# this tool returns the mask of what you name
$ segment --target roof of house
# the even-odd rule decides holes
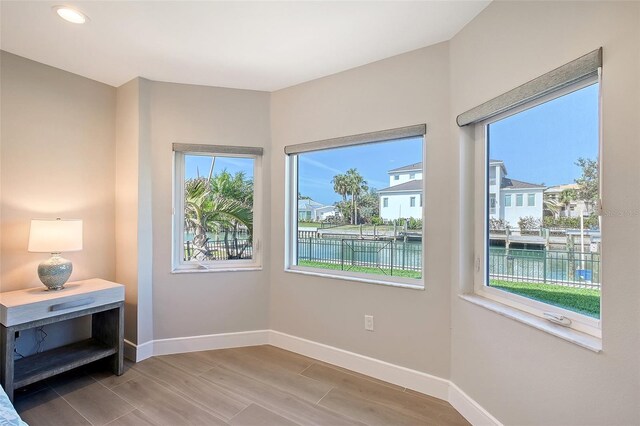
[[[421,171],[422,169],[422,162],[417,162],[419,163],[415,163],[397,168],[389,170],[388,173],[400,172],[405,171],[410,171],[417,170]]]
[[[299,200],[298,201],[298,209],[316,208],[321,207],[324,205],[320,203],[309,199],[301,199]]]
[[[545,188],[545,185],[534,184],[517,180],[504,177],[502,178],[501,187],[503,189],[528,189],[541,188]]]
[[[378,193],[394,192],[403,191],[422,191],[422,179],[417,179],[400,184],[389,187],[378,191]]]
[[[554,193],[559,193],[565,190],[572,190],[570,189],[577,190],[579,187],[579,185],[575,183],[570,183],[572,184],[565,184],[553,186],[546,189],[545,192]]]

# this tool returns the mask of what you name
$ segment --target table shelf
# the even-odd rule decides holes
[[[14,387],[19,388],[55,375],[107,357],[117,353],[117,348],[108,346],[95,339],[91,338],[72,344],[53,349],[20,359],[15,362],[14,379]]]

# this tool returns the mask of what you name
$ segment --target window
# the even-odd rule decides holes
[[[472,244],[475,252],[473,288],[463,281],[464,293],[461,298],[594,351],[602,350],[602,333],[600,325],[601,248],[605,237],[601,231],[601,201],[600,78],[602,74],[602,47],[456,116],[458,126],[472,131],[460,132],[461,139],[475,138],[476,143],[463,150],[471,149],[475,178],[473,195],[462,202],[474,208],[475,220],[473,231],[461,235],[462,244]],[[498,218],[489,216],[489,191],[497,192],[495,187],[490,187],[490,170],[500,163],[499,191],[510,194],[520,192],[541,194],[534,207],[502,209]],[[566,220],[567,206],[562,195],[555,203],[545,196],[547,191],[557,193],[559,188],[570,188],[578,211],[588,215],[581,226],[578,220]],[[546,324],[542,319],[558,325]]]
[[[259,205],[261,148],[252,148],[200,145],[174,144],[174,173],[173,272],[227,270],[253,268],[259,268],[261,264],[259,249],[260,215],[253,215]]]
[[[511,194],[506,194],[504,198],[504,206],[507,207],[511,207]]]
[[[408,196],[407,191],[423,191],[423,180],[408,181],[398,185],[388,185],[389,170],[423,161],[425,125],[410,127],[284,147],[288,157],[287,181],[289,186],[286,259],[285,269],[289,272],[319,275],[371,283],[423,289],[423,241],[422,237],[423,209],[415,209],[417,196]],[[300,198],[333,209],[333,219],[326,223],[309,224],[305,223],[303,228],[297,219],[295,208]],[[312,232],[323,227],[323,232]],[[398,180],[397,174],[391,179]]]
[[[597,337],[601,336],[600,325],[601,245],[602,235],[597,207],[600,199],[599,83],[594,79],[566,88],[561,91],[492,118],[476,126],[478,139],[484,143],[483,158],[482,188],[491,209],[492,203],[488,171],[490,158],[502,160],[509,173],[504,177],[509,189],[521,186],[542,191],[548,187],[559,186],[572,188],[575,202],[582,207],[583,221],[568,222],[562,218],[559,202],[536,202],[536,192],[516,193],[516,207],[522,207],[525,193],[527,200],[526,208],[505,211],[500,218],[510,225],[511,235],[508,240],[503,233],[492,228],[488,215],[478,208],[478,216],[485,234],[477,249],[484,261],[476,276],[476,293]],[[505,195],[505,206],[510,204],[509,195]]]
[[[490,194],[489,197],[490,214],[496,214],[496,195],[494,194]]]
[[[535,207],[535,194],[530,193],[529,195],[528,193],[528,206],[531,207]]]
[[[516,194],[516,207],[522,207],[523,205],[523,194]]]
[[[409,178],[411,179],[415,179],[416,175],[415,173],[410,173]]]

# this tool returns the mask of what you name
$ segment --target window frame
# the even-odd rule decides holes
[[[349,271],[334,270],[300,266],[296,264],[297,256],[297,238],[298,230],[297,211],[298,177],[299,155],[306,152],[288,154],[285,160],[285,180],[286,184],[285,199],[285,242],[284,271],[292,273],[366,283],[418,290],[425,290],[426,253],[426,241],[423,228],[423,253],[421,278],[417,279],[394,276],[379,275]],[[346,145],[344,146],[355,146],[413,138],[422,138],[422,163],[426,165],[426,133],[419,136],[401,137]],[[426,216],[426,203],[422,203],[421,210],[423,223]],[[422,195],[426,194],[426,179],[422,178]],[[328,149],[342,148],[339,145]]]
[[[505,194],[504,197],[504,206],[505,208],[509,208],[512,207],[512,194]]]
[[[388,208],[388,205],[389,197],[382,197],[382,202],[383,200],[382,205],[383,203],[382,207],[384,208]]]
[[[173,151],[173,157],[172,232],[172,251],[171,273],[191,273],[249,271],[262,269],[262,252],[261,248],[262,230],[262,218],[261,209],[263,205],[262,199],[263,195],[262,180],[262,155],[226,152],[190,151]],[[184,219],[185,159],[187,155],[196,156],[236,158],[249,158],[254,160],[253,181],[253,228],[252,259],[240,260],[188,261],[184,261]],[[231,150],[235,147],[224,147]]]
[[[530,314],[545,320],[545,312],[563,316],[572,321],[567,328],[587,334],[602,339],[602,304],[599,319],[492,287],[487,285],[489,260],[488,253],[488,236],[489,201],[489,147],[487,143],[487,135],[489,125],[511,116],[595,84],[599,84],[598,105],[598,142],[599,192],[600,199],[602,199],[602,181],[603,177],[602,158],[602,111],[600,98],[602,90],[602,83],[598,76],[575,83],[475,124],[474,129],[474,162],[475,166],[474,185],[474,238],[473,238],[475,265],[473,277],[473,290],[476,295]],[[602,266],[604,262],[604,254],[601,250],[600,257],[600,271],[602,277]],[[601,294],[605,283],[600,283]],[[605,218],[601,216],[601,224]]]
[[[535,207],[536,205],[535,198],[536,200],[536,194],[534,193],[527,193],[527,207]],[[533,199],[533,203],[532,201]]]

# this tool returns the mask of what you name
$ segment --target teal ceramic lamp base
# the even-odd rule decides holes
[[[60,253],[52,253],[52,256],[47,260],[39,264],[38,269],[38,275],[41,281],[47,288],[49,290],[57,291],[63,289],[72,272],[72,262],[60,256]]]

